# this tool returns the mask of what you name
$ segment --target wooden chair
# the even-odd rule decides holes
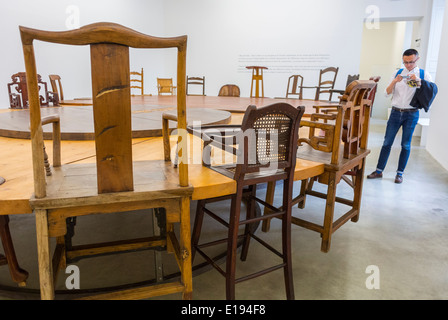
[[[258,98],[260,97],[264,98],[264,89],[263,74],[263,70],[269,69],[267,67],[261,66],[246,66],[246,68],[252,70],[251,89],[251,93],[250,97],[254,97]],[[255,94],[253,94],[254,83],[255,81]],[[260,94],[260,84],[261,86],[261,97]]]
[[[240,89],[237,85],[231,84],[227,84],[223,86],[222,86],[219,91],[218,96],[236,97],[240,97]]]
[[[172,78],[157,78],[158,95],[168,94],[173,95],[177,94],[176,93],[176,88],[177,87],[173,86],[173,82]]]
[[[293,75],[288,78],[288,83],[287,87],[286,98],[289,98],[289,96],[297,96],[298,99],[303,99],[303,77],[300,75]]]
[[[336,79],[338,72],[339,68],[337,67],[327,67],[329,68],[322,69],[320,70],[319,77],[319,81],[316,90],[315,100],[321,100],[320,98],[321,94],[327,94],[328,92],[329,96],[328,101],[331,101],[332,99],[333,92],[330,90],[333,90],[335,85]]]
[[[12,82],[7,84],[10,103],[10,109],[25,109],[29,108],[29,104],[28,91],[27,85],[26,72],[19,72],[11,76]],[[39,85],[39,92],[42,88],[42,94],[39,95],[40,105],[43,106],[48,106],[50,102],[54,101],[52,93],[48,91],[47,84],[46,82],[42,81],[42,77],[38,73],[37,77],[37,81]]]
[[[359,74],[354,74],[356,75],[349,75],[347,76],[347,80],[345,88],[351,83],[352,82],[356,80],[359,80]],[[345,93],[345,89],[344,90],[340,90],[333,89],[329,90],[333,93],[336,93],[342,95]]]
[[[141,68],[141,72],[134,71],[130,72],[131,80],[130,78],[131,86],[131,90],[134,89],[139,89],[140,91],[140,95],[144,96],[144,72],[143,68]]]
[[[299,145],[298,158],[320,162],[326,164],[324,173],[317,177],[302,181],[300,193],[292,202],[299,204],[299,208],[304,208],[306,196],[310,195],[326,199],[323,226],[297,217],[292,217],[292,223],[320,233],[322,238],[321,251],[326,252],[330,251],[331,235],[350,219],[354,222],[358,221],[360,212],[365,163],[366,157],[371,152],[367,148],[369,125],[369,115],[372,102],[370,94],[377,84],[373,81],[364,81],[358,80],[353,82],[347,87],[335,114],[327,114],[315,113],[311,115],[310,120],[302,120],[300,125],[309,128],[309,138],[299,138]],[[354,177],[351,186],[354,190],[352,200],[336,196],[337,187],[341,179],[346,180],[344,176]],[[349,210],[334,222],[334,211],[336,202],[349,206]],[[313,190],[314,181],[327,185],[326,193]],[[272,203],[273,193],[276,186],[271,184],[268,188],[268,195],[272,195],[266,201]],[[267,232],[270,224],[266,221],[263,225],[263,230]],[[317,130],[324,131],[324,135],[318,134]],[[332,120],[327,122],[322,120]],[[265,209],[265,214],[269,213]]]
[[[278,269],[283,268],[286,288],[286,295],[288,299],[294,299],[294,289],[292,276],[290,232],[291,203],[299,123],[304,111],[304,107],[295,108],[285,103],[276,103],[259,109],[252,105],[247,108],[242,124],[239,128],[234,126],[224,126],[219,129],[214,127],[202,128],[196,131],[204,141],[204,164],[216,171],[235,180],[237,184],[236,193],[230,196],[231,200],[230,214],[227,222],[206,208],[207,204],[229,198],[224,197],[202,200],[198,200],[196,216],[192,236],[193,259],[196,251],[202,256],[226,278],[226,299],[235,299],[235,284]],[[282,218],[282,248],[280,252],[254,234],[254,230],[251,226],[261,221],[263,217],[256,217],[255,210],[256,202],[271,207],[256,196],[256,185],[261,183],[283,180],[283,210],[277,210],[274,216]],[[254,239],[281,258],[281,263],[249,275],[236,279],[236,254],[239,239],[243,239],[243,246],[241,256],[242,261],[246,261],[250,239]],[[199,243],[203,221],[204,212],[228,228],[228,234],[227,238],[204,243]],[[237,156],[236,163],[227,164],[216,166],[210,165],[210,154],[212,145]],[[227,254],[225,271],[217,265],[206,251],[207,247],[222,243],[227,243]],[[240,220],[241,215],[241,203],[246,195],[248,199],[248,207],[245,219]],[[238,235],[240,226],[245,226],[243,235]]]
[[[63,101],[64,100],[63,87],[62,89],[61,77],[58,75],[49,75],[50,82],[52,89],[52,93],[54,97],[54,105],[59,105],[59,101]]]
[[[205,76],[201,77],[188,77],[187,75],[187,95],[200,95],[205,96]],[[201,86],[202,88],[202,94],[193,94],[190,92],[189,94],[189,86],[192,85]]]
[[[165,248],[174,255],[180,270],[180,279],[146,287],[134,288],[103,294],[89,298],[112,299],[141,299],[157,295],[181,292],[184,299],[190,299],[192,294],[191,249],[189,206],[192,190],[188,182],[188,163],[180,156],[179,168],[175,170],[163,160],[145,161],[134,161],[132,156],[130,74],[129,67],[129,48],[177,48],[177,74],[179,93],[177,97],[178,111],[178,126],[180,133],[186,129],[186,36],[171,38],[151,37],[114,23],[96,23],[72,31],[52,32],[20,27],[26,67],[30,102],[30,127],[31,131],[34,181],[34,194],[30,200],[36,219],[40,287],[42,299],[54,299],[54,276],[58,268],[64,267],[65,245],[60,239],[67,233],[66,218],[86,215],[156,208],[164,208],[166,212],[166,236],[155,236],[142,239],[122,241],[121,245],[114,242],[101,245],[86,246],[90,252],[113,253],[134,248]],[[53,166],[52,176],[45,176],[42,127],[33,43],[34,40],[70,45],[90,45],[92,78],[93,106],[92,110],[95,124],[96,163],[68,164]],[[50,238],[58,238],[53,264],[50,253]],[[186,138],[179,135],[179,147],[186,149]],[[174,224],[180,224],[179,237],[174,234]]]
[[[28,276],[28,272],[20,267],[18,263],[13,244],[9,227],[9,219],[8,215],[0,215],[0,239],[1,239],[5,255],[0,254],[0,265],[8,265],[10,273],[12,280],[20,286],[25,286]]]

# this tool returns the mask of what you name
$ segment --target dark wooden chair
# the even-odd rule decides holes
[[[222,86],[219,91],[218,96],[236,97],[240,97],[240,89],[237,85],[231,84],[227,84],[223,86]]]
[[[288,98],[291,96],[295,96],[299,99],[303,99],[303,77],[300,75],[293,75],[288,78],[288,83],[287,87],[286,98]]]
[[[313,113],[309,120],[301,120],[301,126],[309,128],[309,137],[299,139],[299,145],[298,158],[324,163],[325,171],[320,176],[302,181],[300,193],[292,202],[299,204],[299,208],[304,208],[307,195],[315,196],[325,200],[324,220],[322,225],[311,222],[298,217],[292,217],[292,223],[320,233],[322,238],[321,251],[328,252],[330,248],[332,234],[350,219],[354,222],[358,221],[360,212],[365,164],[366,158],[370,151],[367,147],[370,115],[370,110],[372,103],[372,98],[370,94],[377,84],[373,81],[365,81],[357,80],[350,84],[342,97],[336,113],[332,114]],[[353,189],[353,198],[349,199],[336,196],[337,186],[341,180],[349,182],[348,177],[352,177],[350,185]],[[349,210],[334,221],[335,202],[341,203],[348,206]],[[312,189],[315,182],[327,185],[327,192],[319,192]],[[263,229],[266,233],[269,229],[269,220],[263,223]],[[268,194],[273,194],[276,185],[270,184]],[[268,203],[273,199],[267,199]]]
[[[198,130],[204,142],[203,156],[204,164],[216,171],[235,180],[237,184],[236,193],[230,196],[231,200],[230,214],[227,222],[206,208],[207,204],[225,199],[230,197],[208,199],[198,201],[196,215],[192,237],[193,258],[196,252],[202,256],[226,278],[226,299],[235,299],[235,284],[282,268],[284,271],[287,299],[294,299],[294,292],[291,261],[291,225],[290,221],[292,193],[296,155],[299,122],[304,112],[304,107],[295,108],[285,103],[276,103],[259,109],[250,105],[246,111],[241,127],[231,126],[202,128]],[[256,185],[270,181],[279,181],[283,181],[283,210],[277,210],[273,215],[282,219],[282,248],[280,252],[255,235],[253,225],[260,222],[264,217],[255,215],[255,209],[256,203],[272,207],[256,196]],[[281,263],[249,275],[236,279],[236,256],[239,239],[243,239],[243,246],[241,254],[241,261],[246,260],[250,239],[254,239],[280,257]],[[203,219],[205,213],[215,219],[228,228],[228,236],[223,239],[199,244]],[[209,246],[227,242],[227,254],[225,271],[215,263],[206,251]],[[219,148],[236,156],[236,163],[220,165],[210,165],[211,146]],[[241,205],[244,197],[248,197],[246,217],[242,220]],[[245,226],[243,235],[238,235],[240,226]]]
[[[191,245],[189,207],[192,190],[188,182],[188,164],[182,156],[177,170],[162,159],[151,161],[134,161],[132,151],[131,107],[129,59],[129,48],[177,48],[177,74],[179,93],[177,97],[178,121],[178,131],[186,131],[186,92],[185,88],[187,37],[166,38],[152,37],[113,23],[97,23],[74,30],[59,32],[44,31],[20,27],[29,90],[30,118],[34,180],[34,194],[29,202],[36,216],[39,276],[42,299],[54,299],[54,276],[58,268],[63,268],[67,252],[63,238],[67,232],[67,218],[93,214],[102,214],[144,209],[163,208],[166,214],[166,234],[139,239],[83,246],[79,248],[73,248],[72,255],[82,255],[86,248],[90,255],[122,252],[134,248],[164,248],[174,256],[180,271],[179,278],[136,288],[128,288],[87,298],[112,299],[141,299],[154,296],[181,292],[184,299],[192,299]],[[42,126],[44,122],[41,118],[33,40],[69,45],[89,45],[91,57],[93,108],[95,127],[96,163],[53,165],[51,176],[46,176],[44,166]],[[50,250],[50,238],[58,238],[52,264]],[[179,146],[186,150],[186,138],[179,137]],[[174,233],[175,225],[179,225],[178,233]]]
[[[205,76],[201,77],[191,77],[187,76],[187,95],[200,95],[205,96]],[[189,90],[190,85],[199,86],[200,86],[202,90],[202,94],[195,94],[190,91],[189,93]]]
[[[352,82],[356,80],[359,80],[359,74],[354,74],[356,75],[348,75],[347,77],[347,81],[345,87],[345,88]],[[345,89],[341,90],[333,89],[331,89],[331,92],[334,93],[342,95],[345,93]]]
[[[29,108],[29,104],[28,91],[27,85],[26,72],[19,72],[11,76],[12,82],[7,84],[10,103],[10,109],[23,109]],[[40,105],[43,106],[48,106],[50,102],[54,102],[54,99],[51,92],[49,92],[47,87],[47,83],[43,81],[40,75],[38,73],[37,78],[39,92],[42,88],[42,94],[39,95]]]
[[[140,91],[140,95],[144,96],[144,70],[142,67],[140,72],[136,71],[129,72],[131,73],[130,74],[131,80],[130,78],[131,86],[131,90],[133,89],[137,89]]]

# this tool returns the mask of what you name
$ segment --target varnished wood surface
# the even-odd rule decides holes
[[[0,138],[0,147],[2,151],[2,157],[0,157],[0,173],[7,180],[0,188],[0,215],[9,214],[24,214],[32,212],[29,204],[29,200],[33,192],[31,149],[31,140],[24,139]],[[189,164],[189,181],[193,188],[192,200],[196,200],[226,195],[235,192],[236,185],[235,181],[201,165],[198,161],[198,157],[196,148],[200,147],[199,138],[190,136],[190,144],[197,144],[190,147],[190,160],[193,164]],[[95,147],[93,141],[62,141],[62,163],[80,163],[95,163]],[[161,137],[133,139],[134,159],[138,161],[156,159],[163,159],[163,145]],[[321,174],[324,169],[324,165],[316,162],[298,159],[295,172],[295,181]],[[52,145],[48,140],[46,147],[50,160],[52,156]],[[172,135],[171,145],[174,146],[175,139]],[[162,179],[163,173],[159,173]]]
[[[327,101],[319,101],[302,99],[302,100],[290,98],[264,98],[209,96],[187,96],[186,99],[188,113],[191,108],[202,108],[228,111],[233,113],[236,112],[244,113],[250,104],[260,107],[279,102],[286,102],[296,107],[299,106],[305,106],[305,115],[309,115],[314,112],[313,106],[326,105],[338,105],[338,103],[331,103]],[[132,96],[132,105],[134,109],[153,107],[165,107],[169,106],[174,107],[176,103],[176,96],[170,96],[147,95],[143,96]],[[61,102],[61,105],[91,105],[91,99],[77,99],[75,100],[66,100]]]

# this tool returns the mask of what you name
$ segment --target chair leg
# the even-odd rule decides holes
[[[180,237],[181,257],[182,261],[180,266],[181,270],[182,283],[185,285],[185,289],[182,295],[182,300],[191,300],[193,287],[192,286],[192,262],[191,245],[190,222],[190,201],[189,197],[183,197],[181,200],[181,216]]]
[[[205,200],[198,200],[197,205],[195,219],[192,234],[191,245],[192,249],[192,261],[194,261],[194,259],[196,252],[196,246],[198,245],[201,232],[204,215],[204,211],[203,209],[205,205]]]
[[[49,237],[48,222],[47,211],[44,209],[35,209],[36,223],[37,244],[38,252],[39,278],[40,282],[41,298],[43,300],[54,300],[54,286],[52,274],[52,264],[50,254],[50,244]]]
[[[356,175],[354,181],[354,193],[353,208],[357,210],[357,214],[350,220],[353,222],[357,222],[359,218],[360,209],[361,205],[361,200],[363,184],[365,165],[365,157],[362,162],[358,167],[356,171]]]
[[[325,211],[323,228],[321,248],[321,251],[328,252],[330,248],[331,238],[333,231],[333,221],[335,204],[336,194],[336,185],[337,187],[336,178],[336,172],[329,172],[329,180],[327,192],[327,195]]]
[[[282,239],[283,261],[285,263],[284,272],[284,278],[286,291],[286,295],[288,300],[295,300],[292,266],[291,238],[291,212],[292,202],[291,204],[293,186],[293,182],[292,178],[290,182],[284,180],[283,197],[283,208],[286,208],[286,211],[282,218]]]
[[[254,199],[256,195],[256,185],[252,185],[254,186],[250,186],[249,198],[246,205],[246,219],[250,219],[255,217],[255,199]],[[246,224],[245,227],[245,231],[244,233],[245,235],[242,247],[241,255],[240,259],[242,260],[240,261],[245,261],[247,257],[249,246],[251,235],[250,237],[251,231],[251,224]]]
[[[6,215],[0,215],[0,236],[3,246],[5,253],[6,260],[8,265],[12,280],[20,286],[26,286],[26,281],[28,277],[28,272],[20,268],[16,256],[11,237],[9,226],[9,217]]]
[[[272,182],[268,182],[267,185],[267,189],[265,201],[270,204],[273,204],[274,197],[275,193],[276,181]],[[268,218],[262,221],[262,231],[267,233],[270,229],[270,223],[272,219]],[[264,208],[263,216],[264,215],[269,215],[270,210],[268,208]]]
[[[237,248],[239,223],[241,207],[242,197],[242,187],[238,185],[236,193],[232,198],[230,215],[228,237],[227,255],[226,264],[226,300],[235,300],[235,291],[236,269],[236,260]]]

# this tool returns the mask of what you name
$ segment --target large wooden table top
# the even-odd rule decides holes
[[[187,121],[190,125],[195,121],[200,121],[202,125],[217,124],[224,124],[230,121],[231,113],[244,113],[248,106],[252,104],[260,107],[279,102],[286,102],[294,106],[306,106],[305,114],[310,114],[314,112],[313,105],[328,105],[333,103],[323,101],[288,99],[231,97],[199,96],[187,96]],[[162,135],[162,113],[169,113],[176,114],[176,96],[147,96],[132,96],[132,116],[133,138],[156,137]],[[66,140],[94,140],[92,101],[88,99],[77,99],[61,101],[61,107],[49,107],[40,109],[42,116],[58,114],[61,121],[61,139]],[[30,139],[29,122],[29,109],[21,109],[8,112],[0,112],[0,137],[8,137],[26,139]],[[44,139],[50,139],[52,126],[44,126]],[[176,124],[170,121],[170,127],[175,128]]]
[[[0,215],[23,214],[32,212],[29,204],[29,200],[34,190],[32,170],[31,149],[31,140],[0,137],[0,149],[2,153],[0,160],[0,175],[6,179],[5,183],[0,186]],[[189,181],[194,189],[192,199],[195,200],[231,194],[236,191],[236,182],[198,163],[198,156],[190,152],[190,158],[196,158],[189,166]],[[62,152],[62,163],[95,163],[95,147],[93,141],[63,141],[61,146]],[[133,152],[135,161],[144,160],[163,159],[163,145],[161,136],[160,137],[133,139]],[[300,180],[321,174],[324,169],[324,164],[315,162],[297,159],[295,179]],[[50,159],[52,159],[52,141],[46,141],[46,149]],[[175,137],[172,137],[172,147],[175,142]],[[199,138],[190,136],[191,141]]]

